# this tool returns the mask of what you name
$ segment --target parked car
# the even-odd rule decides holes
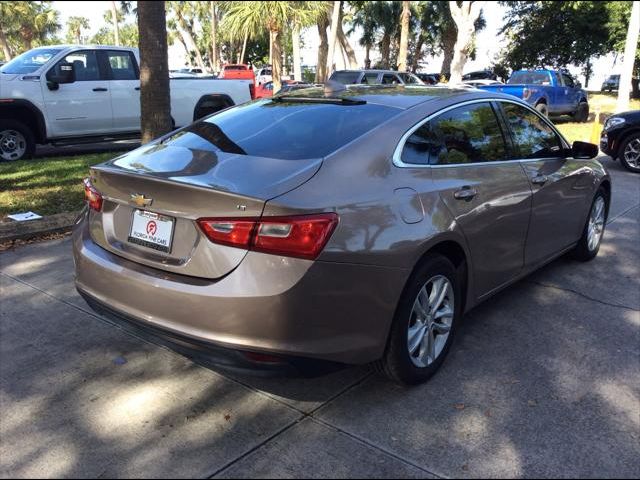
[[[605,122],[600,141],[600,149],[606,154],[610,156],[614,159],[619,159],[622,165],[629,170],[633,172],[640,173],[640,110],[635,110],[610,116]]]
[[[0,160],[15,160],[32,157],[36,144],[71,144],[125,138],[138,138],[140,130],[140,112],[138,50],[134,48],[106,46],[48,46],[31,50],[17,57],[0,68],[0,137],[14,139],[5,143],[0,152]],[[170,79],[172,121],[179,127],[187,125],[196,119],[233,105],[250,101],[253,82],[248,80],[224,81],[195,78]]]
[[[476,88],[481,86],[492,85],[504,85],[503,83],[495,80],[479,79],[481,80],[471,80],[463,81],[461,85],[465,85]]]
[[[239,79],[250,80],[255,83],[255,75],[253,70],[248,65],[242,64],[236,65],[227,65],[223,66],[222,70],[217,78],[226,80],[231,79],[237,80]]]
[[[256,76],[256,84],[259,85],[272,81],[272,71],[271,66],[267,66],[262,68],[257,71]]]
[[[603,83],[601,87],[601,91],[603,92],[607,92],[607,91],[611,92],[615,90],[617,91],[619,88],[620,79],[620,75],[618,74],[616,75],[610,75]]]
[[[416,76],[421,79],[423,83],[427,85],[434,85],[439,83],[440,81],[440,74],[438,73],[433,74],[425,73],[416,73]]]
[[[497,75],[490,70],[483,70],[479,71],[470,72],[462,76],[462,81],[485,80],[497,80]]]
[[[320,84],[313,84],[304,82],[296,81],[292,81],[282,85],[281,89],[276,94],[281,94],[291,92],[298,90],[309,88],[318,87],[323,86]]]
[[[524,100],[545,116],[571,115],[576,122],[587,122],[589,115],[589,108],[587,91],[583,90],[581,84],[566,71],[544,70],[522,70],[513,72],[506,85],[485,85],[477,87],[485,90],[509,94]]]
[[[411,73],[388,70],[337,70],[330,76],[330,80],[347,85],[352,84],[394,84],[421,85],[425,84],[417,76]]]
[[[77,289],[93,308],[120,324],[194,355],[208,355],[217,364],[254,369],[309,368],[319,362],[362,364],[373,362],[397,382],[412,384],[425,381],[442,365],[464,314],[485,299],[567,251],[582,261],[597,256],[607,217],[611,191],[609,174],[595,158],[598,147],[576,141],[572,147],[542,114],[511,96],[477,90],[359,86],[304,90],[228,109],[91,169],[85,185],[88,206],[74,227],[73,240]]]

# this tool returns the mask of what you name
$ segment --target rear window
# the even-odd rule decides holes
[[[324,157],[398,114],[401,110],[396,108],[372,104],[354,105],[316,104],[289,101],[280,103],[269,100],[264,100],[229,109],[192,125],[165,140],[164,144],[184,147],[197,150],[221,151],[246,155],[293,160],[298,160]]]
[[[349,84],[354,84],[359,83],[360,72],[337,71],[331,75],[330,80],[332,80],[346,85]],[[377,73],[376,76],[377,78]]]
[[[246,66],[242,65],[230,65],[224,67],[224,70],[248,70],[248,68]]]
[[[551,85],[551,79],[549,73],[545,72],[514,72],[507,82],[509,84],[521,84],[544,85]]]

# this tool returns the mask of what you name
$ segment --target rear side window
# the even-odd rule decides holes
[[[336,71],[331,75],[330,79],[332,80],[346,85],[359,83],[360,72]]]
[[[361,81],[362,84],[377,84],[378,80],[378,75],[377,73],[369,72],[370,73],[365,73]]]
[[[391,107],[371,104],[356,105],[316,104],[290,101],[282,102],[266,100],[243,105],[227,110],[196,123],[168,138],[164,143],[194,149],[200,149],[290,160],[298,160],[324,157],[398,114],[402,110]]]
[[[562,152],[562,142],[556,133],[545,122],[539,115],[524,107],[517,104],[502,102],[502,108],[508,125],[510,129],[515,146],[518,152],[518,158],[530,159],[533,158],[552,158],[561,156]]]
[[[489,103],[478,103],[453,109],[442,114],[424,124],[407,139],[400,157],[404,163],[415,164],[445,165],[497,161],[506,159],[506,147],[503,134],[492,107]]]
[[[133,54],[129,52],[119,51],[108,51],[107,55],[113,81],[114,80],[138,80],[138,74]]]
[[[384,74],[382,80],[382,84],[399,84],[400,82],[399,78],[396,75],[392,74]]]

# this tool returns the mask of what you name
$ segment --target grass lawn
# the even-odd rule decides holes
[[[596,123],[595,113],[599,110],[603,121],[608,116],[612,114],[615,110],[617,99],[616,94],[589,94],[590,121],[585,123],[572,123],[567,116],[552,120],[556,126],[570,143],[577,140],[589,142],[592,141],[592,133],[596,132],[597,137],[593,139],[594,143],[599,143],[599,136],[602,130],[602,124],[593,125]],[[630,110],[640,110],[640,100],[631,100]]]
[[[122,153],[110,152],[104,153],[46,158],[0,163],[0,221],[6,220],[8,214],[31,211],[41,215],[47,215],[78,210],[82,208],[84,196],[82,181],[88,174],[88,167],[115,157]]]

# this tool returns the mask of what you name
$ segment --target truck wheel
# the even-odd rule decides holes
[[[589,116],[589,106],[587,102],[583,101],[580,102],[576,111],[572,117],[575,122],[583,123],[587,121]]]
[[[546,117],[548,117],[548,108],[546,104],[544,103],[539,103],[535,105],[535,109],[540,113]]]
[[[35,151],[35,138],[33,133],[30,128],[19,121],[2,119],[0,122],[0,161],[12,161],[31,158]]]

